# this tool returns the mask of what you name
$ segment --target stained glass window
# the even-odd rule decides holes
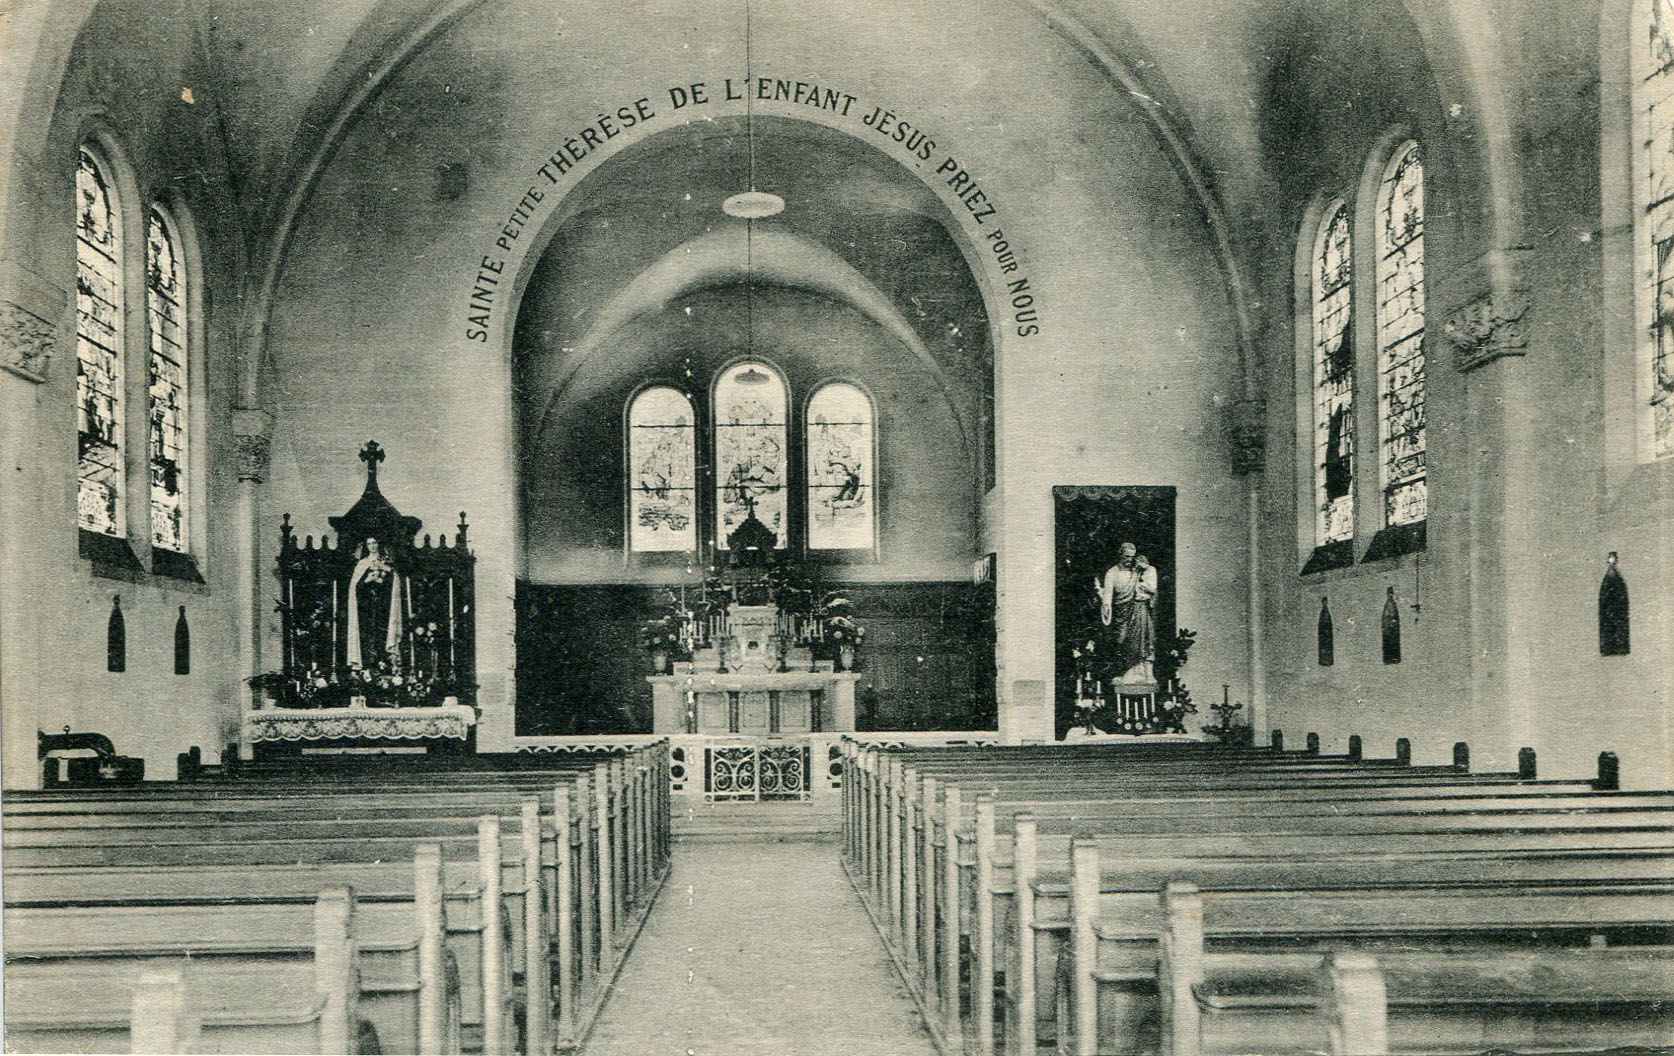
[[[727,369],[714,387],[717,515],[717,548],[725,548],[727,539],[753,511],[758,520],[778,535],[778,548],[787,546],[786,518],[787,498],[785,486],[787,395],[785,385],[776,372],[762,363],[743,363]]]
[[[807,457],[808,545],[810,549],[871,549],[874,543],[873,411],[868,396],[852,384],[831,383],[816,391],[807,408]]]
[[[1637,160],[1640,209],[1636,253],[1642,278],[1640,314],[1645,326],[1642,391],[1648,394],[1651,458],[1674,458],[1674,0],[1650,0],[1648,47],[1640,55],[1639,91],[1643,152]]]
[[[1424,221],[1423,165],[1418,143],[1407,141],[1397,149],[1385,173],[1378,195],[1376,274],[1381,476],[1385,523],[1391,526],[1425,521],[1427,512],[1426,446],[1426,370],[1424,354],[1425,305],[1423,225]]]
[[[1317,543],[1324,544],[1353,538],[1354,528],[1353,490],[1354,363],[1351,237],[1348,209],[1344,200],[1336,199],[1326,209],[1317,236],[1312,266],[1313,336],[1313,374],[1316,525]]]
[[[637,395],[629,408],[630,513],[630,548],[637,552],[682,552],[696,549],[695,419],[692,404],[684,393],[669,387],[649,387]]]
[[[185,272],[179,253],[179,239],[171,219],[161,210],[153,207],[148,220],[146,274],[148,341],[148,435],[152,545],[181,553],[187,550],[187,496],[189,473],[188,363]]]
[[[76,243],[78,487],[77,504],[78,524],[86,530],[116,536],[124,534],[123,469],[122,260],[121,217],[106,169],[86,147],[80,151],[76,180]]]

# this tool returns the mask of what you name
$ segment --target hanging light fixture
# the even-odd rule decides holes
[[[756,186],[755,143],[753,129],[753,99],[750,93],[746,93],[746,136],[748,155],[748,190],[731,195],[722,204],[722,211],[730,216],[748,221],[767,218],[778,214],[784,210],[786,204],[783,198],[773,193],[759,190]],[[752,23],[750,5],[746,0],[746,54],[745,69],[747,80],[752,69]]]
[[[727,215],[746,220],[764,219],[776,215],[784,210],[786,202],[781,197],[770,192],[756,190],[752,189],[732,195],[723,202],[722,209]],[[753,154],[753,138],[750,146]]]

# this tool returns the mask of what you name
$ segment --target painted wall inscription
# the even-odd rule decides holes
[[[1017,245],[1000,224],[1001,209],[977,178],[956,156],[939,147],[932,135],[917,121],[837,87],[763,75],[674,85],[659,93],[642,96],[599,113],[593,121],[564,137],[532,172],[529,185],[488,239],[491,248],[474,263],[464,315],[464,339],[487,344],[496,313],[501,311],[506,296],[508,263],[518,244],[537,224],[543,205],[588,157],[628,131],[657,122],[661,116],[716,104],[769,104],[772,112],[819,110],[867,131],[861,138],[880,137],[888,149],[901,153],[927,184],[965,209],[979,230],[985,259],[996,277],[1006,305],[995,317],[1006,318],[1016,338],[1040,335],[1042,325],[1036,292],[1023,270]]]

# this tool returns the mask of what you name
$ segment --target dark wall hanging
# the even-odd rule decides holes
[[[1334,625],[1327,598],[1322,597],[1316,630],[1317,638],[1317,661],[1320,666],[1334,666]]]
[[[113,596],[113,605],[107,621],[107,670],[111,672],[124,672],[126,668],[126,645],[125,622],[120,606],[120,595]]]
[[[1400,613],[1393,586],[1389,586],[1387,591],[1381,619],[1382,659],[1385,664],[1393,664],[1400,663],[1402,658]]]
[[[1601,655],[1610,656],[1629,655],[1630,649],[1629,595],[1627,585],[1619,570],[1617,552],[1609,552],[1606,567],[1599,589],[1598,604],[1599,647]]]
[[[185,605],[180,605],[174,631],[174,673],[181,676],[190,674],[190,632],[186,616]]]

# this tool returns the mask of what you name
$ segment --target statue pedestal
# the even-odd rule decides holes
[[[802,734],[816,732],[852,732],[855,727],[855,673],[824,671],[751,671],[731,673],[694,671],[646,677],[653,691],[653,734]]]

